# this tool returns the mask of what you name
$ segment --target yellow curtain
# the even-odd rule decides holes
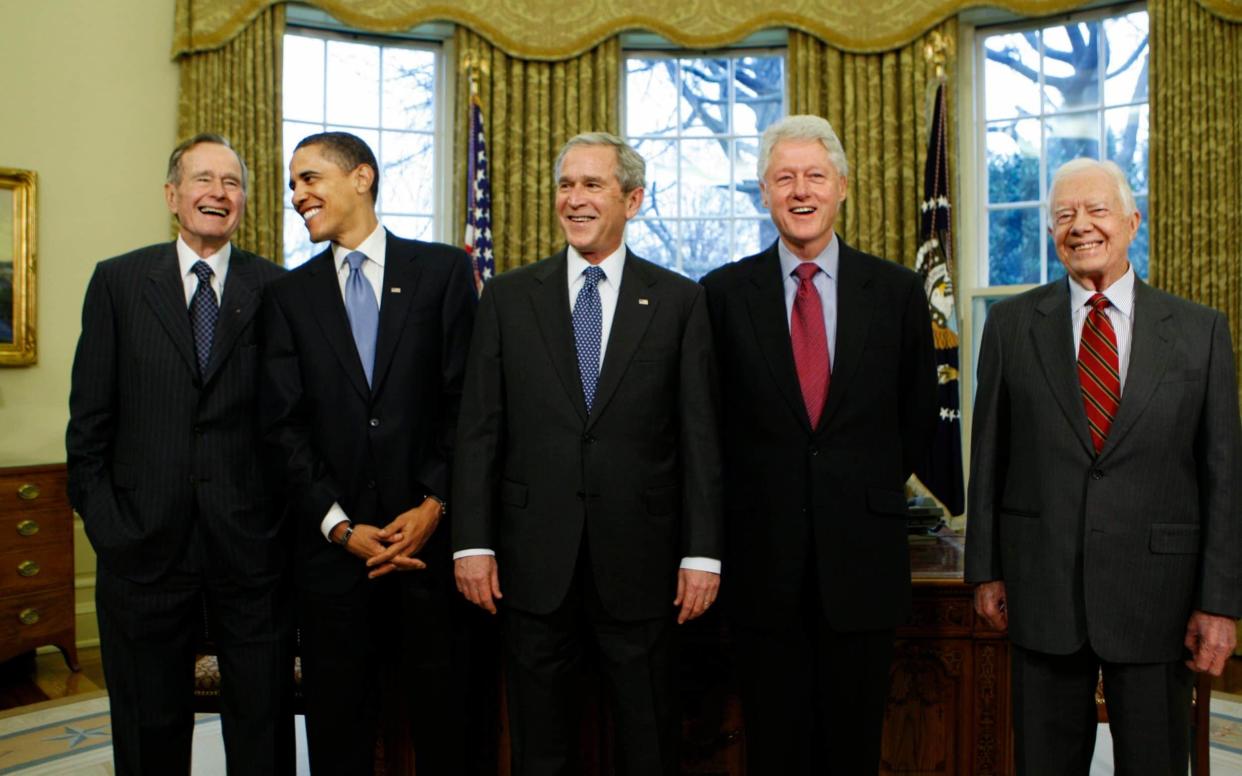
[[[1149,4],[1151,45],[1150,204],[1150,279],[1153,285],[1224,311],[1229,317],[1236,358],[1242,355],[1242,124],[1238,117],[1242,110],[1242,24],[1216,16],[1194,0],[1164,0]]]
[[[480,36],[459,26],[454,36],[460,71],[457,81],[454,195],[464,206],[467,170],[466,159],[469,114],[470,78],[464,63],[470,63],[483,107],[492,196],[492,229],[497,272],[531,262],[556,251],[564,242],[554,211],[555,184],[552,164],[562,144],[573,135],[588,131],[619,132],[620,44],[615,36],[579,57],[557,62],[531,61],[509,56]],[[459,245],[463,224],[456,224]]]
[[[201,132],[214,132],[228,137],[250,169],[247,211],[234,241],[238,246],[279,262],[283,256],[282,231],[284,180],[281,120],[281,89],[283,37],[285,25],[285,5],[274,5],[263,10],[241,33],[219,48],[180,57],[180,93],[178,111],[178,134],[182,139]]]
[[[912,43],[891,51],[873,54],[849,53],[808,34],[791,30],[788,49],[790,113],[819,115],[829,120],[840,137],[850,165],[848,197],[836,224],[839,235],[855,247],[913,267],[919,243],[919,203],[922,197],[928,126],[936,71],[923,55],[924,44],[934,31],[951,40],[956,39],[956,20],[951,19],[934,27]],[[948,121],[950,181],[956,169],[956,122]],[[947,89],[948,116],[955,116],[955,92]],[[944,70],[952,78],[954,61],[951,57]]]

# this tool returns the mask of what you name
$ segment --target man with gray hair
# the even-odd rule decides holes
[[[609,684],[615,724],[616,773],[631,776],[679,773],[671,625],[699,617],[715,600],[720,570],[721,538],[715,366],[704,294],[695,283],[633,255],[623,243],[625,225],[643,203],[645,163],[623,140],[604,132],[571,138],[556,161],[556,211],[569,245],[554,256],[493,278],[483,292],[468,361],[455,459],[453,541],[458,589],[472,602],[500,616],[506,655],[514,775],[539,776],[582,773],[578,692],[584,656],[592,652]]]
[[[848,165],[839,140],[827,121],[812,115],[790,116],[768,127],[761,140],[757,167],[762,195],[780,238],[764,251],[716,270],[703,279],[721,366],[723,447],[726,514],[725,602],[732,619],[746,722],[748,773],[800,776],[812,773],[857,774],[877,772],[895,628],[906,620],[912,607],[903,485],[926,449],[935,425],[936,393],[930,318],[921,280],[914,272],[847,246],[834,232],[838,211],[847,194]]]
[[[1012,645],[1012,700],[1018,774],[1088,774],[1097,726],[1093,691],[1102,672],[1118,773],[1184,775],[1187,769],[1193,670],[1220,674],[1235,645],[1236,619],[1242,612],[1242,432],[1229,324],[1222,313],[1156,290],[1137,278],[1127,256],[1141,219],[1125,175],[1114,163],[1076,158],[1056,171],[1049,195],[1049,230],[1067,277],[995,304],[988,314],[979,354],[969,487],[966,579],[975,584],[975,610],[997,629],[1008,629]]]
[[[85,294],[81,335],[73,365],[66,441],[70,496],[97,556],[97,601],[102,660],[110,700],[113,756],[117,775],[190,773],[194,658],[206,618],[220,661],[223,732],[228,774],[283,774],[293,771],[293,718],[287,703],[292,678],[283,583],[286,552],[281,532],[283,505],[265,472],[258,441],[256,409],[260,302],[281,268],[230,243],[245,211],[247,178],[243,162],[224,137],[203,133],[181,143],[171,154],[164,191],[167,206],[180,224],[177,240],[148,246],[98,264]]]

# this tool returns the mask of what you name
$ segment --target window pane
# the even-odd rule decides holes
[[[1046,245],[1046,280],[1051,281],[1063,278],[1067,274],[1064,266],[1060,260],[1056,251],[1054,239],[1050,233],[1045,228],[1044,232]]]
[[[636,219],[627,224],[625,237],[626,243],[636,254],[643,258],[670,268],[676,269],[677,222],[656,220]]]
[[[694,219],[681,222],[682,238],[681,243],[682,273],[691,278],[697,280],[711,270],[732,260],[730,249],[730,225],[727,220],[705,219]]]
[[[386,213],[430,214],[433,208],[434,188],[434,142],[431,134],[398,132],[383,132],[382,157],[378,160],[382,171],[380,177],[383,207]]]
[[[284,164],[283,168],[284,198],[285,206],[292,207],[292,193],[288,187],[288,174],[289,166],[295,146],[305,137],[322,131],[323,127],[319,124],[285,121],[283,125],[283,156]]]
[[[683,216],[729,216],[730,163],[727,151],[728,140],[686,140],[681,143],[681,212]]]
[[[1084,107],[1093,107],[1099,104],[1099,66],[1100,24],[1094,21],[1047,28],[1042,33],[1046,107],[1050,110],[1063,110]]]
[[[986,119],[1039,115],[1038,79],[1039,75],[1038,31],[1020,33],[993,35],[985,39],[986,64],[984,72]]]
[[[765,57],[741,57],[735,60],[733,81],[735,96],[732,133],[743,134],[760,135],[766,128],[784,115],[783,90],[783,61],[781,57],[769,56]]]
[[[675,141],[667,140],[641,140],[633,142],[634,147],[638,154],[646,160],[646,191],[640,212],[642,216],[651,216],[674,217],[678,215],[677,152],[677,145]]]
[[[294,35],[288,35],[284,38],[282,95],[283,118],[320,122],[324,120],[324,40]]]
[[[675,134],[677,129],[678,103],[676,83],[676,60],[657,58],[628,58],[627,66],[626,101],[626,131],[628,136]]]
[[[434,127],[435,54],[430,51],[386,46],[383,50],[383,127],[389,129],[400,129],[432,131]]]
[[[297,267],[327,247],[327,243],[316,244],[312,243],[302,217],[290,209],[285,209],[284,214],[283,235],[284,257],[284,265],[290,269]]]
[[[1148,15],[1142,11],[1103,21],[1108,48],[1106,57],[1107,73],[1105,85],[1105,103],[1112,105],[1148,101],[1148,56],[1149,52]]]
[[[734,214],[738,216],[762,215],[766,217],[767,211],[762,206],[756,167],[758,138],[742,138],[734,141],[734,166],[733,170],[734,202]]]
[[[1007,210],[992,210],[988,212],[988,257],[986,285],[998,285],[1036,283],[1041,280],[1040,265],[1040,220],[1038,207]]]
[[[1035,119],[989,123],[986,134],[988,181],[988,201],[992,203],[1003,203],[1038,200],[1040,195],[1039,182],[1039,162],[1040,138],[1039,121]]]
[[[777,232],[769,217],[760,219],[754,219],[738,220],[734,222],[733,260],[757,253],[771,245],[777,239]]]
[[[1149,146],[1148,125],[1148,106],[1144,105],[1105,111],[1105,128],[1108,153],[1108,158],[1114,161],[1126,172],[1129,183],[1136,193],[1148,190],[1148,152]]]
[[[408,239],[431,240],[432,236],[433,219],[429,217],[408,216],[384,214],[381,220],[388,229],[397,235]]]
[[[1095,112],[1085,112],[1050,118],[1046,121],[1046,138],[1047,170],[1050,177],[1065,162],[1081,156],[1099,159],[1099,114]]]
[[[377,126],[379,121],[379,47],[372,45],[335,41],[327,41],[327,122],[357,126]]]
[[[729,59],[682,59],[681,64],[681,111],[682,133],[688,135],[723,134],[730,131],[728,124],[729,113],[728,109]]]

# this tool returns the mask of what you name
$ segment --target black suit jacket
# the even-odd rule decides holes
[[[989,312],[980,347],[969,484],[966,577],[970,582],[1005,581],[1011,639],[1021,646],[1048,653],[1069,654],[1088,641],[1099,656],[1113,662],[1155,662],[1181,659],[1186,625],[1192,609],[1234,617],[1242,616],[1242,442],[1233,354],[1225,315],[1136,282],[1130,358],[1118,412],[1098,458],[1090,440],[1076,365],[1068,281],[1062,279],[996,304]]]
[[[267,284],[283,273],[280,267],[234,246],[231,252],[210,363],[200,379],[187,306],[174,242],[146,247],[98,264],[89,285],[83,308],[81,334],[73,366],[67,443],[70,500],[81,515],[101,566],[111,572],[138,582],[153,582],[180,557],[196,520],[228,569],[242,577],[277,569],[284,550],[276,541],[281,516],[262,470],[255,409],[259,333],[255,318]]]
[[[295,534],[295,560],[301,585],[326,592],[341,591],[365,578],[364,563],[325,540],[319,525],[335,501],[354,522],[381,526],[423,501],[425,494],[446,497],[450,489],[449,467],[467,350],[475,312],[475,295],[467,256],[450,246],[400,238],[388,233],[373,385],[368,386],[350,329],[332,253],[329,248],[273,285],[263,310],[265,337],[262,410],[265,434],[286,477]],[[445,520],[419,555],[429,563],[428,573],[413,576],[452,577]]]
[[[536,614],[548,614],[562,602],[571,584],[581,544],[586,541],[600,598],[610,615],[622,620],[657,618],[671,613],[680,558],[688,556],[720,557],[721,547],[715,368],[703,290],[686,279],[628,253],[592,412],[586,413],[569,310],[566,250],[554,256],[496,277],[485,288],[471,350],[456,461],[454,549],[489,548],[496,550],[505,604]]]
[[[893,627],[907,618],[910,607],[910,575],[906,537],[904,484],[934,432],[936,405],[934,358],[929,315],[920,277],[899,265],[856,251],[841,241],[837,289],[837,336],[829,393],[818,428],[811,428],[795,369],[777,243],[761,253],[717,269],[704,278],[722,373],[727,548],[722,593],[739,622],[773,626],[796,616],[812,559],[825,615],[834,628],[845,631]]]

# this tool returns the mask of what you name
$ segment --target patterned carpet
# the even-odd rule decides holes
[[[99,693],[66,700],[51,701],[0,713],[0,776],[112,776],[110,722],[106,694]],[[1214,694],[1211,712],[1211,776],[1242,776],[1242,696]],[[225,773],[219,719],[217,715],[199,715],[196,721],[193,763],[193,776],[221,776]],[[1097,740],[1097,752],[1091,776],[1108,776],[1113,773],[1109,738],[1105,726]],[[304,733],[298,725],[299,774],[307,774]]]

